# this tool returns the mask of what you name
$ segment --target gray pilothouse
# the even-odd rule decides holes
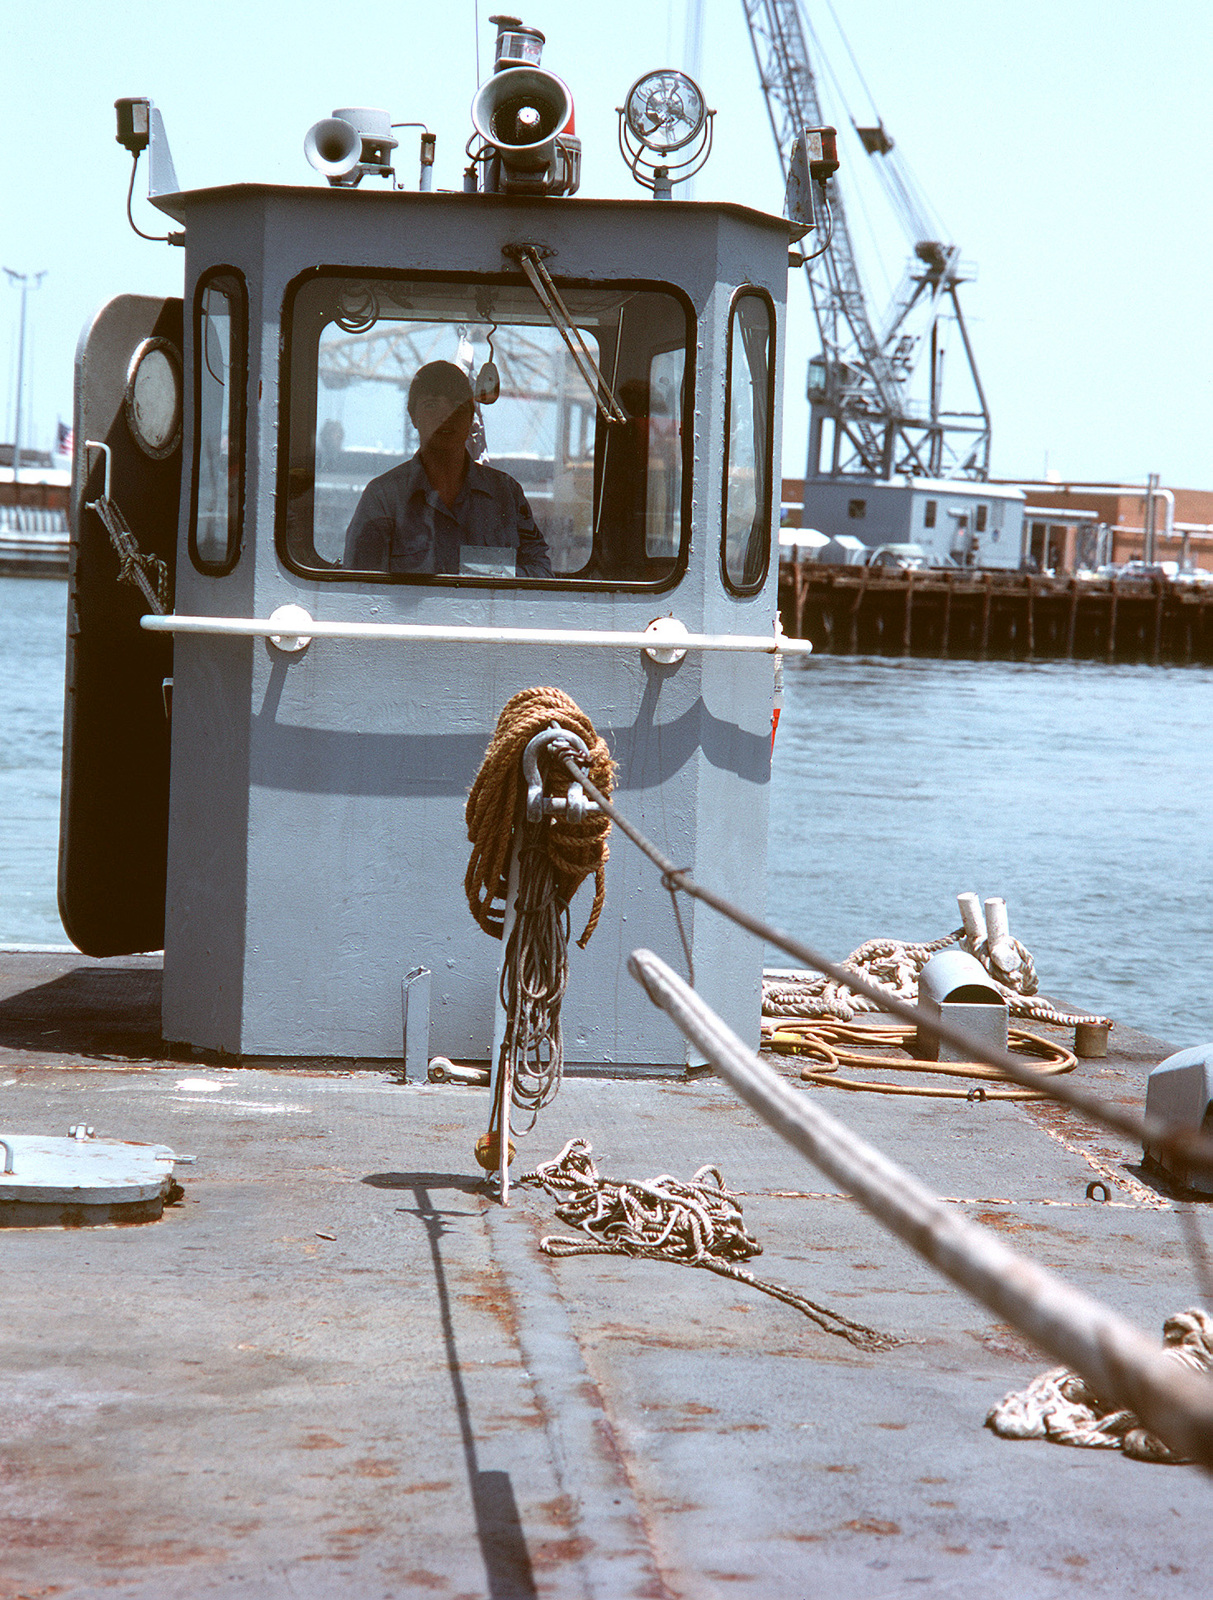
[[[118,298],[86,330],[79,350],[61,908],[73,942],[96,956],[164,947],[164,1037],[237,1057],[391,1059],[402,1054],[402,979],[428,973],[424,1053],[474,1061],[490,1057],[500,950],[467,915],[465,799],[502,705],[521,688],[553,684],[575,699],[612,747],[621,804],[669,856],[757,914],[765,895],[768,790],[779,652],[809,648],[778,635],[776,596],[781,368],[789,239],[806,234],[821,173],[799,157],[808,221],[670,196],[705,151],[711,118],[691,81],[661,72],[635,85],[621,114],[621,146],[652,200],[576,197],[581,159],[568,87],[538,65],[539,34],[503,18],[496,71],[475,98],[470,164],[459,192],[433,189],[434,138],[421,133],[421,188],[396,186],[392,122],[385,112],[342,110],[312,129],[306,149],[327,183],[179,188],[158,112],[146,101],[119,101],[119,137],[135,155],[150,144],[151,197],[185,248],[182,299]],[[570,1064],[682,1065],[686,1044],[625,971],[634,945],[685,961],[672,900],[639,855],[618,847],[608,865],[606,907],[592,943],[572,961],[564,1048]],[[758,941],[691,909],[683,914],[698,986],[745,1039],[758,1041],[762,952]],[[469,394],[462,511],[434,489],[422,371]],[[397,530],[362,538],[373,512]]]

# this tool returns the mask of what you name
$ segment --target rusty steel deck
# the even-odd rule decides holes
[[[4,1270],[0,1595],[187,1600],[208,1597],[637,1597],[876,1600],[901,1594],[1138,1597],[1207,1595],[1210,1483],[1193,1468],[1146,1465],[1109,1453],[998,1439],[981,1425],[989,1407],[1048,1363],[930,1271],[780,1143],[714,1079],[573,1078],[521,1147],[519,1167],[553,1155],[572,1134],[588,1137],[605,1176],[642,1178],[718,1162],[766,1249],[755,1270],[906,1342],[883,1353],[862,1353],[773,1300],[703,1271],[612,1257],[549,1260],[536,1246],[555,1225],[549,1198],[527,1188],[505,1212],[480,1192],[470,1150],[488,1112],[484,1090],[398,1084],[387,1070],[271,1070],[166,1058],[156,1030],[157,963],[0,955],[0,1131],[61,1133],[82,1119],[104,1134],[164,1143],[197,1159],[179,1171],[185,1197],[144,1226],[0,1232]],[[1134,1151],[1051,1107],[851,1096],[805,1089],[966,1211],[1156,1334],[1165,1316],[1199,1299],[1172,1196],[1153,1188]],[[1086,1080],[1135,1105],[1164,1044],[1125,1034],[1109,1060],[1081,1064]],[[1092,1180],[1108,1184],[1109,1204],[1085,1198]]]

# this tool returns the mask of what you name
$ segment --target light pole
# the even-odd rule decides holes
[[[33,274],[17,272],[6,267],[2,269],[13,284],[20,284],[21,294],[18,347],[13,449],[13,484],[17,486],[20,463],[24,357],[25,343],[27,299],[31,277],[35,288],[40,287],[41,279],[47,275],[45,270]]]

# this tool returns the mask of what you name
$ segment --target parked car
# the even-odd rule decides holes
[[[1118,569],[1113,569],[1116,575],[1123,578],[1146,580],[1157,577],[1173,579],[1177,576],[1179,569],[1178,563],[1174,561],[1148,563],[1138,558],[1122,564]]]
[[[870,568],[889,570],[924,570],[928,565],[926,552],[922,546],[915,543],[887,543],[873,548],[866,559],[866,563]]]

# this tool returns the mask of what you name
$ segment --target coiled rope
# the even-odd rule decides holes
[[[1050,1098],[1045,1092],[1021,1087],[972,1090],[884,1082],[837,1076],[840,1067],[856,1067],[868,1070],[934,1074],[1006,1085],[1010,1080],[996,1068],[982,1062],[939,1062],[871,1053],[873,1047],[908,1047],[917,1029],[901,1023],[852,1025],[832,1019],[782,1018],[776,1022],[763,1020],[763,1048],[781,1054],[810,1055],[817,1065],[802,1068],[800,1078],[819,1085],[854,1091],[939,1098],[1034,1101]],[[1013,1026],[1009,1030],[1009,1048],[1018,1053],[1039,1058],[1038,1072],[1051,1076],[1069,1072],[1077,1066],[1077,1058],[1067,1047]]]
[[[763,1016],[829,1018],[850,1023],[859,1012],[877,1012],[880,1003],[823,974],[806,974],[793,976],[763,977]],[[863,975],[889,993],[910,1003],[916,1002],[919,972],[934,953],[962,942],[963,929],[928,943],[912,943],[889,939],[868,940],[846,958],[842,968]]]
[[[500,996],[506,1019],[499,1083],[482,1160],[491,1168],[499,1163],[501,1127],[511,1118],[504,1099],[530,1117],[530,1128],[538,1112],[556,1096],[564,1075],[561,1007],[568,980],[569,901],[591,872],[595,877],[595,897],[579,946],[584,947],[592,935],[603,904],[610,820],[598,811],[576,822],[561,814],[532,821],[526,815],[522,757],[528,742],[555,722],[579,736],[589,750],[589,771],[608,794],[613,784],[614,766],[608,747],[575,702],[561,690],[549,687],[526,690],[507,701],[467,801],[466,818],[472,850],[464,886],[473,916],[484,931],[501,939],[504,926],[510,852],[516,841],[519,854],[514,918],[501,965]],[[550,762],[544,780],[552,797],[566,795],[572,779],[560,763]]]
[[[890,1349],[903,1341],[847,1318],[800,1295],[785,1286],[760,1279],[738,1264],[762,1253],[761,1243],[746,1230],[738,1197],[726,1188],[720,1170],[713,1165],[702,1166],[688,1183],[663,1174],[646,1182],[612,1181],[600,1177],[592,1159],[592,1146],[583,1138],[573,1138],[556,1157],[522,1176],[518,1182],[542,1187],[557,1201],[556,1216],[591,1237],[585,1240],[552,1235],[541,1239],[540,1248],[550,1256],[615,1255],[662,1260],[702,1268],[766,1293],[800,1312],[822,1329],[864,1350]]]
[[[985,940],[970,942],[963,928],[926,944],[889,939],[869,939],[848,956],[842,967],[873,983],[893,997],[911,1003],[917,1002],[919,974],[933,953],[958,945],[973,954],[988,972],[993,986],[1006,1001],[1012,1017],[1064,1026],[1087,1024],[1111,1026],[1110,1019],[1092,1014],[1062,1011],[1037,995],[1038,980],[1032,954],[1016,939],[1007,940],[1018,958],[1018,967],[1005,968],[991,953]],[[880,1011],[880,1002],[822,974],[810,973],[764,978],[762,1011],[768,1017],[830,1018],[851,1023],[857,1014]]]
[[[91,505],[106,530],[119,564],[118,581],[133,584],[139,588],[153,613],[164,615],[172,608],[168,565],[155,555],[143,552],[115,502],[103,495]]]
[[[465,891],[473,918],[491,937],[502,938],[509,857],[514,829],[519,820],[523,795],[522,756],[528,741],[555,721],[579,736],[590,750],[588,776],[607,797],[613,791],[615,768],[608,746],[573,699],[555,687],[537,687],[515,694],[502,708],[491,743],[469,793],[465,815],[472,850],[465,878]],[[577,945],[584,949],[593,933],[603,905],[610,819],[599,812],[577,822],[561,816],[546,819],[541,826],[542,849],[552,867],[554,889],[567,904],[590,873],[595,877],[593,908]],[[562,765],[553,762],[546,778],[554,797],[566,796],[572,778]]]
[[[507,1021],[502,1049],[509,1058],[508,1082],[512,1104],[531,1118],[526,1128],[532,1127],[539,1110],[555,1098],[563,1078],[562,1003],[568,980],[569,907],[559,890],[556,870],[545,848],[545,823],[523,822],[515,918],[505,950],[500,979],[500,995]]]
[[[1061,1444],[1088,1448],[1121,1449],[1125,1455],[1139,1460],[1177,1464],[1188,1461],[1144,1428],[1134,1411],[1105,1404],[1078,1373],[1059,1366],[1039,1375],[1025,1390],[1009,1393],[986,1417],[986,1426],[1004,1438],[1043,1438]],[[1164,1322],[1163,1339],[1166,1354],[1182,1365],[1201,1372],[1213,1369],[1213,1316],[1196,1307],[1170,1317]]]

